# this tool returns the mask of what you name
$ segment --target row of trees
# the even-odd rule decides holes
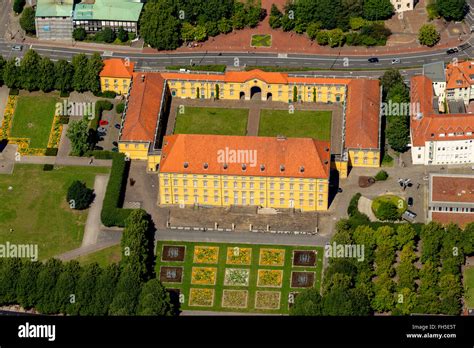
[[[183,42],[196,41],[203,41],[210,37],[247,27],[255,27],[265,16],[265,12],[261,7],[260,1],[254,0],[248,0],[244,3],[236,0],[150,0],[145,6],[140,22],[140,34],[149,45],[160,50],[172,50],[178,48]]]
[[[408,315],[414,313],[459,315],[461,308],[462,285],[460,272],[465,256],[474,253],[474,224],[468,225],[463,231],[454,225],[443,227],[435,223],[431,223],[422,227],[420,236],[410,224],[399,225],[396,229],[388,226],[379,227],[375,230],[366,224],[353,229],[347,221],[342,220],[338,225],[334,241],[339,244],[355,244],[364,246],[364,260],[360,262],[349,258],[330,259],[323,283],[322,296],[315,290],[306,291],[297,296],[290,314],[297,315],[367,315],[374,312],[380,313],[389,312],[395,315]],[[416,254],[417,249],[422,251],[420,259]]]
[[[81,92],[90,91],[94,93],[100,92],[100,80],[99,75],[103,67],[103,63],[99,54],[95,53],[89,58],[84,54],[79,54],[73,57],[72,64],[65,60],[60,60],[55,63],[47,57],[42,57],[32,49],[27,51],[23,59],[15,58],[6,61],[0,55],[0,84],[6,84],[9,88],[16,89],[24,89],[30,91],[40,90],[44,92],[49,92],[53,90],[58,90],[63,93],[73,91]]]
[[[120,265],[114,263],[104,268],[95,263],[83,266],[76,261],[64,263],[56,259],[51,259],[44,263],[27,261],[15,258],[7,259],[0,259],[0,305],[18,304],[25,308],[34,308],[43,314],[94,315],[174,315],[176,310],[171,302],[169,294],[158,279],[153,277],[151,259],[153,239],[149,239],[152,228],[149,216],[142,210],[136,210],[128,218],[121,245],[123,253]]]

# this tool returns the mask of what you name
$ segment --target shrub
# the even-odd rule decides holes
[[[349,216],[353,216],[357,211],[358,213],[358,202],[361,196],[362,196],[361,193],[356,193],[352,198],[347,209],[347,212]]]
[[[102,97],[112,99],[113,99],[118,95],[113,91],[106,91],[102,93]]]
[[[60,125],[61,124],[68,124],[69,122],[69,116],[67,116],[61,115],[59,118]]]
[[[129,38],[128,33],[123,27],[120,27],[118,33],[117,32],[117,37],[123,44],[123,42],[127,42]]]
[[[82,182],[75,180],[71,185],[68,190],[67,195],[67,201],[73,209],[79,210],[83,210],[89,207],[92,202],[94,198],[94,194],[92,189],[87,188],[86,184]]]
[[[83,41],[86,39],[87,35],[87,34],[84,28],[75,28],[73,32],[73,36],[74,40],[79,41]]]
[[[368,21],[361,17],[353,17],[349,19],[349,24],[352,30],[359,30],[365,25],[369,22]]]
[[[54,169],[54,165],[50,164],[45,164],[43,167],[43,171],[52,171]]]
[[[125,221],[133,209],[122,209],[121,206],[123,201],[126,185],[126,179],[129,161],[125,161],[125,155],[121,153],[113,153],[113,162],[102,209],[101,216],[102,223],[108,227],[116,226],[123,227],[125,226]]]
[[[57,148],[47,148],[45,152],[45,156],[57,156],[58,150]]]
[[[96,159],[110,160],[114,158],[113,157],[114,153],[110,151],[100,150],[93,150],[95,151],[91,151],[90,154],[92,156]]]
[[[68,91],[61,91],[60,93],[60,97],[63,98],[69,98],[70,96],[70,92]]]
[[[387,172],[383,170],[381,170],[376,174],[375,179],[377,181],[383,181],[387,180],[387,179],[389,176]]]
[[[425,45],[429,47],[431,47],[437,44],[440,40],[440,35],[435,26],[431,24],[425,24],[420,28],[419,32],[418,37],[420,44]]]
[[[329,38],[328,31],[324,30],[322,30],[318,32],[316,37],[318,45],[327,45],[329,42]]]
[[[124,103],[120,103],[119,104],[118,103],[116,107],[116,111],[118,114],[122,114],[125,108],[125,104]]]
[[[31,34],[31,35],[35,34],[36,30],[35,21],[35,10],[31,7],[27,7],[22,13],[19,22],[21,27],[27,34]]]
[[[13,7],[14,12],[18,14],[20,14],[23,10],[23,9],[26,4],[26,0],[14,0]]]
[[[19,90],[15,88],[11,88],[13,89],[10,89],[9,95],[11,96],[15,96],[19,95]]]

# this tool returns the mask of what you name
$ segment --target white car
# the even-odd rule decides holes
[[[391,63],[394,64],[400,64],[401,62],[400,58],[395,58],[393,59],[392,59]]]

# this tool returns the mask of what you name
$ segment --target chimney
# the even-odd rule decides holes
[[[142,83],[145,82],[145,76],[143,73],[141,76]]]

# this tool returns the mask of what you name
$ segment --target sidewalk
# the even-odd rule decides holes
[[[95,198],[89,209],[89,210],[85,226],[83,239],[81,247],[84,247],[96,244],[98,239],[98,236],[102,226],[101,221],[101,213],[107,185],[109,179],[109,175],[98,175],[95,177],[94,188]]]

